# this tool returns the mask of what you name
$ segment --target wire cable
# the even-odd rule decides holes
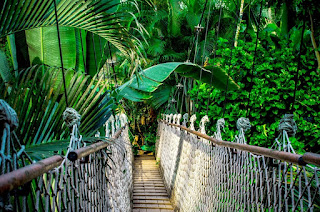
[[[256,41],[254,54],[253,58],[253,62],[250,75],[251,82],[250,83],[250,89],[247,101],[247,107],[246,116],[248,116],[250,112],[250,107],[249,107],[251,95],[252,90],[253,86],[253,72],[255,68],[255,64],[257,52],[257,49],[259,37],[259,30],[261,22],[261,17],[262,11],[263,1],[261,1],[259,14],[257,30],[256,35]]]

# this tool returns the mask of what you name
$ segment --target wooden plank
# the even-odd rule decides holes
[[[157,211],[161,212],[166,211],[173,211],[171,203],[168,197],[166,189],[157,164],[154,157],[146,156],[140,156],[135,158],[133,177],[134,188],[133,193],[133,211],[149,211],[147,212]]]

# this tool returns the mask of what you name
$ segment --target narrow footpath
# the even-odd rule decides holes
[[[162,178],[161,179],[159,168],[154,157],[154,156],[141,155],[135,157],[134,166],[134,172],[133,176],[134,180],[133,201],[133,212],[160,212],[167,211],[165,212],[174,211],[168,197]]]

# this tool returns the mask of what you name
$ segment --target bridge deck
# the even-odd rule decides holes
[[[133,203],[133,211],[136,212],[145,211],[149,212],[154,211],[154,212],[173,211],[173,209],[168,197],[163,181],[160,175],[159,168],[156,163],[154,156],[141,155],[143,156],[136,156],[134,164],[134,180]]]

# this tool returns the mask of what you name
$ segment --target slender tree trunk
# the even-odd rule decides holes
[[[280,26],[281,30],[281,34],[287,36],[288,32],[288,9],[287,2],[285,1],[282,6],[282,13]]]
[[[240,32],[241,25],[243,14],[244,4],[244,0],[241,0],[240,10],[239,17],[239,21],[237,27],[235,36],[234,47],[237,47],[238,40]]]
[[[320,55],[318,50],[317,49],[317,45],[314,34],[314,29],[312,16],[309,10],[310,23],[311,25],[311,31],[310,35],[314,51],[315,51],[315,55],[318,63],[318,69],[320,69]]]

